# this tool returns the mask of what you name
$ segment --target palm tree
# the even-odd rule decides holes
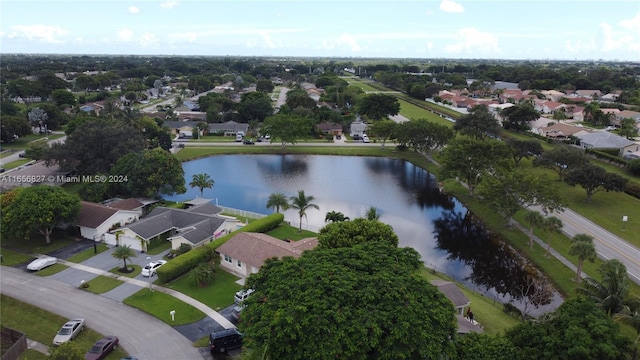
[[[525,221],[527,221],[529,225],[529,241],[530,249],[532,249],[533,245],[534,232],[534,228],[540,228],[544,226],[545,220],[544,216],[540,212],[533,210],[529,210],[524,216]]]
[[[634,343],[637,344],[640,339],[640,296],[635,296],[625,301],[622,311],[614,316],[615,320],[621,322],[630,326],[635,329],[638,335]]]
[[[629,292],[630,284],[625,265],[617,259],[613,259],[605,262],[601,265],[599,271],[603,280],[599,281],[590,278],[586,278],[581,287],[577,288],[577,293],[585,295],[610,315],[617,314],[624,310],[624,302]]]
[[[112,253],[112,257],[123,260],[124,265],[123,266],[122,270],[125,271],[127,270],[127,259],[134,257],[138,257],[137,256],[133,250],[131,249],[129,245],[124,245],[126,246],[122,246],[116,247]]]
[[[325,218],[325,222],[330,222],[328,221],[335,222],[348,221],[350,217],[343,216],[345,215],[341,212],[331,211],[326,214]]]
[[[271,208],[275,209],[278,214],[280,210],[280,209],[287,210],[289,207],[289,203],[287,198],[285,194],[279,193],[272,193],[269,197],[267,202],[266,207],[271,209]]]
[[[546,218],[544,223],[544,227],[548,235],[547,248],[546,258],[550,256],[550,243],[553,233],[558,233],[562,229],[563,225],[562,221],[558,218],[553,216]]]
[[[206,188],[213,188],[214,184],[215,183],[213,179],[211,179],[209,175],[204,173],[200,173],[198,174],[194,174],[192,178],[192,180],[189,184],[190,187],[194,188],[196,187],[200,189],[201,195],[200,197],[203,197],[203,190]]]
[[[376,207],[372,206],[368,208],[365,213],[365,216],[367,220],[379,220],[382,214]]]
[[[200,287],[203,287],[211,283],[215,278],[215,269],[213,265],[207,262],[201,263],[192,270],[189,275],[191,279],[194,283]]]
[[[298,191],[298,197],[294,196],[290,197],[290,207],[298,210],[300,220],[299,227],[299,232],[302,232],[301,223],[302,225],[302,218],[305,217],[306,219],[306,211],[311,208],[319,209],[318,205],[311,203],[316,199],[312,196],[306,196],[303,189]]]
[[[572,244],[570,248],[569,253],[571,255],[577,256],[579,261],[577,268],[576,282],[579,284],[581,281],[581,274],[584,260],[588,260],[594,262],[597,255],[593,241],[593,237],[589,235],[585,234],[576,234],[572,240]]]

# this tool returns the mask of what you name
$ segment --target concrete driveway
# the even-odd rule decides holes
[[[141,360],[170,359],[202,359],[203,357],[188,339],[168,325],[142,312],[105,297],[92,294],[62,282],[54,281],[51,277],[45,278],[15,268],[3,267],[0,279],[0,292],[6,295],[68,318],[81,317],[85,318],[89,327],[105,335],[115,335],[119,337],[121,346],[130,354],[137,357]]]

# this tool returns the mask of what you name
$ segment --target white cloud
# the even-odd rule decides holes
[[[459,42],[445,46],[445,51],[452,53],[498,53],[501,51],[498,45],[498,38],[492,34],[487,32],[482,32],[474,28],[464,28],[457,31],[454,38]]]
[[[356,37],[355,37],[345,33],[341,35],[337,41],[338,44],[348,46],[352,51],[357,52],[362,51],[363,49],[358,43]]]
[[[628,30],[635,30],[640,32],[640,11],[635,17],[627,20],[623,20],[619,22],[619,25],[624,28]]]
[[[168,0],[161,3],[160,6],[165,9],[170,9],[178,5],[178,1],[170,0]]]
[[[431,51],[432,50],[434,45],[433,42],[428,42],[427,41],[426,46],[427,51]]]
[[[159,41],[159,40],[155,34],[147,32],[146,32],[137,40],[140,46],[145,47],[150,47],[160,42]]]
[[[584,52],[588,52],[597,50],[597,46],[594,39],[590,39],[587,41],[578,40],[574,42],[570,40],[565,41],[564,47],[566,51],[574,53]]]
[[[51,26],[40,24],[35,25],[19,25],[12,27],[12,31],[6,34],[6,37],[11,38],[20,39],[35,40],[47,43],[61,43],[64,41],[60,38],[70,32],[58,26]]]
[[[136,14],[140,12],[140,9],[138,7],[134,6],[130,6],[128,9],[129,12],[133,14]]]
[[[264,41],[264,47],[269,48],[275,48],[275,45],[270,35],[267,31],[262,31],[260,34],[262,37]]]
[[[608,52],[613,51],[629,51],[636,52],[640,51],[640,32],[636,31],[632,31],[636,28],[640,29],[640,24],[636,23],[640,20],[640,15],[628,20],[623,20],[618,24],[625,29],[616,28],[608,23],[601,23],[600,27],[603,37],[602,47],[600,50]]]
[[[133,36],[134,34],[132,30],[127,29],[123,29],[117,32],[117,39],[124,42],[129,42],[133,40]]]
[[[440,4],[440,10],[444,11],[445,12],[456,13],[460,13],[464,11],[464,7],[460,4],[452,0],[443,0]]]

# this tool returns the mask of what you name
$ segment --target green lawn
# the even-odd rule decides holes
[[[55,335],[60,328],[68,319],[4,295],[0,295],[0,312],[3,325],[20,331],[26,334],[28,338],[50,346]],[[81,334],[74,339],[74,343],[82,349],[89,349],[93,343],[104,336],[92,330],[88,327],[85,327]],[[119,359],[127,355],[121,346],[106,357],[109,360]]]
[[[51,236],[51,244],[46,244],[44,236],[38,233],[34,233],[30,238],[26,239],[7,236],[3,237],[2,242],[2,248],[7,248],[29,254],[37,253],[38,254],[47,254],[52,251],[65,247],[76,241],[76,239],[70,236],[63,231],[54,230]]]
[[[101,294],[109,291],[125,283],[120,280],[104,276],[99,276],[85,283],[90,286],[82,289],[95,294]]]
[[[44,141],[44,138],[48,138],[48,140],[52,140],[66,136],[62,134],[49,134],[49,136],[36,134],[31,134],[20,138],[10,143],[6,144],[2,144],[2,148],[5,150],[23,150],[29,147],[30,144],[36,142],[40,140]]]
[[[400,114],[410,119],[426,119],[433,122],[450,127],[453,125],[451,122],[427,110],[422,108],[403,100],[399,100],[400,106]]]
[[[2,260],[1,265],[6,266],[12,266],[29,262],[35,259],[33,256],[5,248],[1,249]]]
[[[45,360],[50,358],[48,356],[37,351],[32,349],[28,349],[17,359],[22,360]]]
[[[58,263],[51,266],[45,268],[36,272],[37,276],[49,276],[60,272],[68,268],[68,266]]]
[[[299,232],[297,227],[292,226],[288,225],[283,225],[267,233],[269,235],[279,239],[283,240],[287,239],[295,241],[310,237],[314,237],[317,236],[317,233],[306,230]]]
[[[30,162],[32,160],[28,159],[21,159],[19,160],[13,161],[5,164],[4,162],[0,160],[0,166],[4,167],[6,170],[10,170],[18,167]]]
[[[132,278],[136,276],[141,273],[142,268],[138,265],[127,263],[127,268],[132,269],[134,270],[129,273],[122,272],[118,271],[123,268],[120,265],[109,270],[109,272],[117,275]]]
[[[151,291],[146,287],[133,295],[125,299],[124,303],[139,309],[155,317],[171,326],[184,325],[198,321],[205,317],[204,313],[194,307],[183,302],[167,294],[157,291]],[[171,321],[169,312],[175,310],[175,321]]]
[[[96,247],[97,249],[97,254],[94,252],[94,248],[92,247],[85,250],[75,255],[74,255],[66,260],[72,262],[76,263],[80,263],[88,259],[107,250],[108,250],[108,248],[106,244],[102,243],[98,243]]]
[[[224,270],[217,266],[216,269],[216,277],[213,283],[204,287],[200,287],[192,283],[189,278],[188,274],[181,277],[170,284],[166,287],[179,291],[205,304],[215,310],[220,310],[234,303],[233,297],[236,292],[243,288],[235,282],[240,278]]]

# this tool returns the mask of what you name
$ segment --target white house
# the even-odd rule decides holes
[[[88,239],[99,240],[103,240],[103,235],[113,228],[120,227],[138,220],[142,213],[142,207],[135,209],[123,209],[91,202],[81,201],[81,210],[77,222],[82,237]]]
[[[606,131],[599,131],[591,133],[575,135],[580,141],[580,146],[585,149],[619,149],[619,155],[621,156],[626,153],[640,151],[640,145],[632,141],[625,138]]]

